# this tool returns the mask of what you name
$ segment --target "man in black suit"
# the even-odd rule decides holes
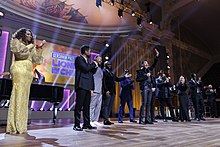
[[[85,45],[84,45],[80,48],[81,52],[81,55],[77,56],[75,60],[75,67],[76,71],[75,76],[75,85],[76,97],[75,116],[75,124],[73,128],[73,129],[77,131],[81,131],[84,129],[95,129],[95,127],[92,127],[90,124],[90,106],[91,94],[91,90],[94,89],[94,83],[93,76],[94,72],[98,66],[98,62],[100,61],[95,61],[91,63],[90,64],[89,59],[91,55],[91,50],[89,46]],[[82,129],[80,126],[80,122],[81,110],[83,106],[83,117],[84,121]]]
[[[114,102],[116,92],[115,87],[115,81],[118,82],[125,80],[126,78],[131,76],[131,74],[126,74],[122,77],[117,77],[112,71],[112,66],[110,62],[108,61],[107,60],[104,64],[103,77],[103,88],[104,92],[103,97],[103,102],[102,113],[104,120],[104,125],[110,125],[115,123],[110,122],[109,119],[110,113],[111,113]]]
[[[195,111],[195,118],[197,121],[204,120],[206,119],[203,117],[204,113],[204,100],[202,94],[202,84],[201,77],[200,79],[199,77],[197,81],[197,76],[195,73],[192,73],[191,76],[191,78],[189,82],[188,83],[190,91],[190,99],[192,100]]]
[[[139,82],[142,98],[142,102],[140,110],[139,119],[139,124],[153,124],[153,121],[151,117],[151,109],[152,93],[153,91],[151,90],[155,90],[154,85],[152,85],[156,82],[154,82],[154,78],[152,77],[151,72],[156,65],[158,61],[159,52],[155,48],[156,54],[156,56],[152,65],[150,67],[146,60],[142,61],[141,68],[142,69],[137,70],[136,81]],[[145,117],[145,121],[143,121],[143,118]],[[144,115],[144,108],[145,110],[145,116]]]

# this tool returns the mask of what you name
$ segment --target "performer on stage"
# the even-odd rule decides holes
[[[188,96],[186,91],[188,87],[186,83],[185,78],[182,76],[180,76],[179,81],[176,85],[176,89],[178,90],[177,94],[178,94],[180,105],[180,119],[182,122],[185,121],[191,121],[189,117],[189,101]]]
[[[94,59],[99,61],[99,64],[97,69],[94,75],[93,74],[94,81],[94,85],[95,89],[93,90],[91,95],[90,110],[90,122],[91,126],[99,126],[103,125],[98,122],[100,114],[102,103],[103,88],[102,84],[103,86],[103,69],[101,67],[102,57],[100,56],[96,56]]]
[[[194,72],[192,75],[191,73],[191,78],[189,82],[188,83],[190,90],[190,97],[193,103],[193,104],[195,111],[195,118],[197,121],[204,120],[205,120],[204,115],[204,100],[202,94],[202,84],[201,77],[200,79],[199,77],[197,81],[197,76]]]
[[[166,114],[164,108],[166,103],[169,108],[172,121],[178,121],[175,116],[174,113],[174,107],[172,103],[171,94],[171,90],[170,90],[173,85],[171,83],[169,79],[163,71],[161,70],[159,74],[159,76],[156,80],[156,88],[157,86],[156,92],[156,96],[158,99],[160,103],[160,111],[164,122],[167,122]]]
[[[133,113],[133,106],[132,95],[132,91],[134,88],[134,81],[129,77],[124,80],[120,82],[121,89],[120,94],[120,104],[118,114],[118,121],[119,123],[123,123],[123,115],[125,104],[127,103],[129,110],[130,122],[136,123],[138,121],[135,121]],[[130,70],[126,69],[125,68],[124,75],[129,73],[129,71]]]
[[[91,63],[90,64],[89,59],[91,55],[91,50],[89,46],[85,45],[84,45],[80,48],[81,52],[81,55],[77,56],[75,60],[75,66],[76,70],[75,79],[76,102],[75,111],[75,124],[73,128],[73,129],[77,131],[81,131],[84,129],[96,129],[96,127],[92,127],[90,124],[90,108],[91,94],[91,90],[94,90],[94,81],[93,79],[94,69],[95,71],[98,66],[99,61],[95,60]],[[84,120],[82,129],[80,126],[80,123],[81,111],[83,107],[83,120]]]
[[[206,91],[205,92],[206,96],[207,96],[209,107],[210,105],[211,112],[210,113],[212,118],[216,117],[217,119],[218,117],[217,111],[216,98],[216,89],[213,89],[212,85],[208,85],[208,87]]]
[[[139,82],[142,98],[142,104],[140,109],[139,120],[139,124],[153,124],[153,121],[151,117],[151,109],[152,91],[153,93],[152,88],[154,88],[154,79],[151,74],[151,72],[156,65],[158,60],[159,53],[156,48],[155,51],[156,51],[156,55],[153,63],[150,67],[147,61],[142,61],[141,69],[137,70],[136,81]],[[146,112],[145,116],[144,115],[144,108]],[[145,121],[143,121],[143,118],[145,117]]]
[[[10,71],[10,72],[12,79],[13,87],[10,99],[10,103],[9,107],[7,123],[6,132],[12,134],[16,134],[16,133],[20,134],[28,132],[27,131],[28,109],[28,105],[30,89],[31,83],[33,79],[33,64],[41,64],[43,61],[42,52],[42,48],[46,41],[44,40],[39,46],[35,44],[35,40],[33,36],[33,34],[31,30],[24,28],[22,28],[18,30],[13,34],[10,44],[11,50],[15,58],[15,60],[11,66]]]
[[[103,111],[102,109],[104,121],[104,125],[110,125],[115,123],[110,122],[109,117],[112,110],[112,109],[114,102],[116,92],[115,87],[115,81],[118,82],[122,81],[127,78],[125,77],[129,77],[132,75],[130,74],[126,74],[122,77],[117,77],[112,71],[112,66],[110,62],[108,61],[107,60],[104,64],[103,77],[104,94],[103,95]]]

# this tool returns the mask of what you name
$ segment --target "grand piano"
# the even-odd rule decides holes
[[[59,86],[53,86],[44,84],[32,83],[30,90],[30,95],[29,100],[40,101],[46,101],[50,102],[54,104],[53,111],[53,122],[55,125],[56,121],[57,113],[57,108],[59,103],[62,102],[63,98],[63,94],[64,88]],[[12,80],[2,78],[4,79],[0,79],[0,100],[6,99],[9,100],[11,95],[12,87]]]

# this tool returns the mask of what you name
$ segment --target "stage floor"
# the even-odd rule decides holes
[[[30,147],[43,146],[58,146],[65,147],[63,146],[76,147],[101,147],[106,146],[117,147],[122,146],[129,147],[127,146],[140,147],[157,147],[161,146],[178,147],[186,146],[205,147],[215,147],[220,146],[220,119],[213,119],[209,118],[205,121],[196,122],[198,121],[186,122],[162,122],[160,119],[159,122],[152,125],[144,125],[134,124],[126,121],[122,124],[120,124],[115,121],[115,125],[98,127],[98,130],[85,130],[81,132],[74,131],[72,126],[72,120],[58,120],[57,125],[52,125],[52,121],[44,120],[37,120],[33,121],[28,127],[28,134],[14,135],[4,134],[5,126],[0,126],[0,147],[15,147],[17,146],[22,147],[26,146]]]

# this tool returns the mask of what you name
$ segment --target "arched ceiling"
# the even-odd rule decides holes
[[[220,0],[178,0],[175,9],[173,9],[173,14],[177,16],[178,16],[179,19],[181,24],[187,27],[191,31],[202,41],[206,44],[207,48],[206,51],[213,55],[215,55],[220,54],[220,36],[219,38],[220,30],[220,20],[218,16],[220,14],[220,10],[219,8],[220,4]],[[178,7],[178,3],[180,4]]]
[[[90,33],[94,32],[99,33],[125,33],[134,31],[137,27],[136,22],[136,17],[132,17],[129,13],[124,13],[124,17],[122,19],[118,17],[118,9],[116,6],[112,6],[106,2],[102,2],[102,7],[96,7],[96,0],[5,0],[0,2],[0,6],[7,10],[23,17],[49,25],[57,27],[61,27],[65,29]],[[139,9],[137,3],[134,9]]]

